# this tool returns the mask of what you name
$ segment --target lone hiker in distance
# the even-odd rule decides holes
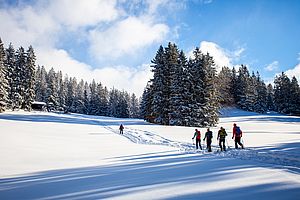
[[[241,142],[242,132],[239,126],[235,125],[237,124],[235,122],[233,125],[233,134],[232,139],[236,140],[235,141],[235,146],[236,150],[238,148],[238,144],[240,145],[243,150],[244,148],[244,146]]]
[[[120,134],[123,134],[124,126],[121,124],[119,128],[120,132]]]
[[[226,151],[225,141],[227,134],[224,128],[222,126],[218,132],[217,140],[219,140],[219,144],[221,151]]]
[[[208,152],[209,152],[213,151],[211,150],[211,146],[213,135],[212,130],[211,132],[209,128],[208,127],[206,134],[205,132],[205,136],[203,140],[204,142],[206,138]]]
[[[199,130],[197,129],[195,129],[195,132],[193,137],[192,140],[196,137],[196,149],[198,149],[198,145],[202,151],[201,140],[201,134]]]

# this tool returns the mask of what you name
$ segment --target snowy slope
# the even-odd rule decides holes
[[[209,153],[205,151],[196,151],[192,142],[192,138],[195,127],[172,127],[152,125],[137,119],[121,119],[73,114],[68,115],[51,113],[8,112],[0,114],[0,199],[175,199],[235,199],[239,198],[248,199],[299,199],[300,193],[300,118],[275,114],[260,115],[235,109],[224,109],[219,126],[211,128],[214,132],[213,153]],[[237,123],[244,132],[243,142],[247,148],[243,150],[234,150],[231,138],[232,123]],[[229,134],[227,140],[230,150],[225,153],[218,152],[216,133],[220,126],[224,127]],[[124,135],[120,135],[118,129],[121,122],[125,125]],[[201,128],[202,135],[206,130]]]

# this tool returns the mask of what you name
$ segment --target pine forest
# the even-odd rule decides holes
[[[250,73],[246,65],[242,65],[237,68],[224,65],[221,70],[217,72],[213,57],[206,53],[201,52],[199,48],[195,48],[192,56],[188,59],[183,51],[178,49],[177,44],[169,43],[166,47],[160,46],[151,62],[151,67],[154,77],[148,81],[141,98],[115,88],[109,89],[100,82],[93,80],[89,82],[65,75],[60,71],[55,71],[53,67],[48,72],[44,66],[35,65],[36,59],[33,47],[29,46],[26,51],[22,46],[15,50],[11,43],[6,49],[0,38],[0,112],[7,110],[22,110],[31,111],[33,102],[45,102],[48,111],[56,111],[125,118],[142,118],[149,122],[164,125],[191,126],[203,127],[214,126],[219,122],[219,109],[223,107],[237,107],[243,110],[264,113],[271,111],[293,115],[300,115],[300,91],[298,80],[294,77],[290,78],[283,72],[275,77],[274,82],[266,85],[258,72]]]

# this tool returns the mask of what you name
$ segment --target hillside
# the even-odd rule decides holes
[[[195,127],[179,127],[152,125],[138,119],[123,119],[72,114],[67,115],[63,114],[32,112],[8,112],[0,114],[0,199],[175,199],[235,199],[239,198],[248,199],[296,199],[300,194],[300,118],[271,113],[263,115],[232,109],[222,110],[219,126],[211,128],[214,134],[213,145],[213,153],[195,150],[192,139]],[[244,132],[243,141],[247,149],[233,149],[234,144],[231,138],[232,123],[237,123]],[[226,140],[230,150],[226,152],[218,152],[216,134],[221,125],[230,133]],[[121,123],[125,125],[124,135],[119,134],[118,127]],[[201,128],[202,138],[205,129]]]

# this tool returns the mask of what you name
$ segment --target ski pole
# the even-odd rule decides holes
[[[227,138],[224,140],[226,140],[227,148],[230,149],[230,146],[229,146]]]
[[[244,149],[245,147],[245,146],[243,138],[241,136],[241,144],[242,142]]]

